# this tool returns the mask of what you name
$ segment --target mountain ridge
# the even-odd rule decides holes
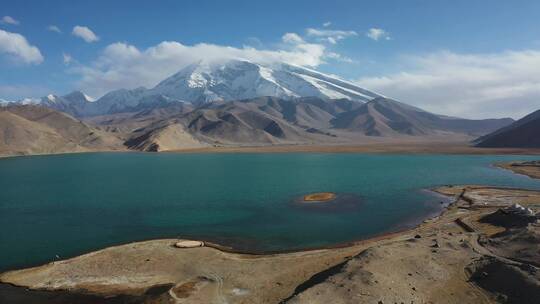
[[[65,112],[76,117],[89,117],[130,111],[133,108],[140,108],[165,107],[174,103],[183,102],[191,103],[196,106],[211,102],[240,100],[266,96],[272,96],[284,99],[291,99],[301,97],[316,97],[326,99],[347,99],[359,101],[368,101],[374,98],[383,96],[341,79],[302,67],[285,64],[264,65],[244,60],[233,60],[214,62],[202,61],[186,66],[149,89],[142,87],[131,89],[119,89],[107,93],[95,101],[89,99],[84,93],[76,91],[63,96],[49,95],[38,100],[29,100],[25,103],[38,103],[51,108]]]
[[[475,145],[479,147],[501,147],[524,148],[536,148],[540,147],[540,109],[507,126],[501,128],[493,132],[478,138],[474,141]]]
[[[465,140],[487,133],[513,122],[513,119],[467,120],[434,114],[382,97],[366,103],[354,101],[336,101],[317,98],[299,98],[287,100],[275,97],[260,97],[237,101],[208,103],[198,107],[160,118],[144,127],[137,129],[136,136],[130,141],[138,146],[150,147],[157,151],[162,151],[158,143],[141,143],[142,138],[153,139],[165,126],[172,125],[182,132],[189,133],[195,141],[205,145],[254,145],[299,144],[338,144],[370,141],[377,138],[419,138],[459,136]]]

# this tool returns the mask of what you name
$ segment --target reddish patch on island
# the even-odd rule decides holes
[[[318,193],[314,193],[306,195],[303,197],[303,201],[306,202],[326,202],[334,200],[336,198],[336,194],[335,193],[327,192],[322,192]]]

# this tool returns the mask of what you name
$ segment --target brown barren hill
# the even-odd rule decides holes
[[[481,137],[476,140],[477,146],[482,147],[508,147],[531,148],[536,148],[540,147],[540,110],[539,110],[530,114],[510,125],[485,136]]]
[[[0,155],[17,155],[40,154],[105,150],[115,150],[122,149],[121,141],[108,133],[97,130],[66,114],[48,108],[31,105],[23,105],[21,106],[11,106],[0,108]]]

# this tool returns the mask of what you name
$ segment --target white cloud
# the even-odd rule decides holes
[[[39,49],[36,47],[29,44],[25,37],[19,34],[0,30],[0,53],[7,54],[20,61],[27,64],[40,64],[44,59]]]
[[[382,29],[378,28],[370,28],[366,34],[367,37],[373,40],[377,41],[382,39],[386,40],[390,40],[391,39],[390,34],[386,31]]]
[[[0,19],[0,23],[4,24],[19,25],[20,23],[19,21],[10,16],[3,16],[1,20]]]
[[[58,26],[54,25],[49,25],[47,28],[48,31],[50,31],[58,33],[62,33],[62,32]]]
[[[327,55],[325,45],[301,42],[295,38],[296,43],[287,43],[280,49],[271,50],[267,49],[256,49],[252,47],[246,47],[240,48],[202,43],[191,46],[172,41],[165,41],[141,51],[135,46],[120,42],[111,44],[104,49],[102,53],[90,66],[76,66],[69,69],[70,72],[81,75],[78,87],[95,96],[99,96],[113,89],[126,88],[134,88],[140,86],[152,87],[160,81],[173,74],[189,64],[202,60],[213,61],[235,58],[248,60],[265,64],[272,64],[278,62],[284,62],[302,66],[315,67],[323,63]]]
[[[81,26],[77,25],[73,29],[72,33],[73,35],[81,38],[88,43],[90,43],[95,42],[99,40],[99,37],[89,28],[85,26]]]
[[[342,40],[348,37],[357,36],[357,32],[353,31],[333,30],[321,29],[309,28],[306,30],[307,36],[319,38],[320,41],[324,41],[332,44],[336,44],[340,40]]]
[[[73,58],[70,54],[66,53],[61,54],[63,55],[63,61],[65,65],[70,65],[72,63],[73,59]]]
[[[328,22],[324,22],[323,25],[323,27],[328,27],[332,24],[329,20]]]
[[[540,109],[540,50],[524,50],[522,51],[510,51],[488,54],[460,54],[449,52],[438,52],[422,56],[411,56],[403,58],[403,63],[412,67],[401,72],[378,77],[366,77],[356,81],[361,85],[397,99],[426,109],[436,113],[473,118],[508,117],[519,118],[531,112]]]
[[[337,61],[349,63],[356,63],[356,61],[348,57],[342,55],[338,53],[332,52],[326,52],[328,53],[324,56],[327,58],[333,59]],[[338,78],[340,78],[339,76]]]
[[[298,34],[294,33],[287,33],[282,36],[282,41],[286,43],[294,43],[292,44],[304,43],[304,40]]]

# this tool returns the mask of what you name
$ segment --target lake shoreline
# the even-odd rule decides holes
[[[417,142],[390,141],[388,142],[358,144],[320,145],[272,145],[250,146],[227,146],[196,148],[177,150],[170,150],[158,152],[148,152],[132,150],[100,150],[78,151],[69,151],[50,153],[28,154],[0,154],[0,159],[5,158],[32,156],[63,155],[70,154],[103,153],[125,153],[164,154],[233,153],[350,153],[369,154],[373,153],[388,154],[452,154],[475,155],[540,155],[540,148],[485,148],[475,147],[463,142],[454,143],[438,142],[426,142],[421,141]]]
[[[398,223],[384,231],[348,241],[333,243],[328,245],[314,246],[308,246],[298,249],[264,250],[257,250],[256,247],[241,246],[233,241],[229,242],[225,241],[220,242],[219,238],[205,237],[195,237],[190,239],[204,242],[204,247],[212,248],[226,253],[243,255],[248,256],[261,257],[285,254],[290,254],[323,250],[328,250],[346,248],[356,246],[362,244],[368,244],[373,241],[385,240],[391,238],[415,229],[423,223],[439,217],[450,208],[454,201],[450,198],[436,191],[438,187],[431,188],[421,189],[421,191],[426,192],[432,197],[437,199],[432,202],[425,201],[426,204],[433,204],[437,210],[421,215],[406,219],[402,222]],[[135,241],[119,242],[112,245],[97,248],[75,255],[62,257],[60,260],[56,260],[18,265],[12,268],[0,270],[0,274],[16,270],[39,267],[51,263],[63,260],[69,260],[78,258],[94,252],[98,252],[106,249],[113,248],[139,243],[163,240],[172,240],[172,237],[160,237],[156,238],[143,238]],[[499,187],[502,189],[509,189],[520,190],[519,188]],[[308,205],[314,203],[307,203]]]
[[[375,241],[388,239],[414,229],[424,222],[438,217],[444,213],[452,203],[440,209],[439,211],[430,213],[425,216],[407,220],[402,223],[396,224],[396,227],[391,228],[387,231],[349,241],[334,243],[329,245],[315,246],[309,246],[299,249],[263,250],[250,249],[246,246],[235,246],[234,241],[227,245],[227,242],[220,242],[214,238],[197,237],[188,239],[204,242],[204,247],[215,249],[225,253],[236,254],[247,256],[259,257],[317,251],[320,250],[328,250],[346,248]],[[107,249],[125,246],[140,243],[164,240],[180,240],[180,239],[164,237],[150,238],[133,241],[121,242],[112,245],[94,249],[76,255],[64,257],[60,260],[42,262],[19,265],[12,268],[8,268],[0,271],[0,275],[3,273],[22,269],[33,268],[64,260],[76,259],[91,253],[98,252]],[[434,195],[441,195],[433,189],[432,189],[423,189]]]
[[[100,301],[100,303],[113,304],[122,303],[127,299],[135,302],[133,303],[143,303],[147,300],[157,300],[154,298],[146,296],[146,292],[124,293],[112,293],[108,292],[102,293],[81,289],[66,289],[32,288],[25,285],[11,282],[7,282],[2,279],[3,275],[15,272],[42,268],[66,261],[73,261],[97,254],[104,251],[118,249],[128,246],[158,242],[168,242],[172,248],[179,239],[167,239],[159,238],[122,243],[95,250],[58,261],[53,261],[46,263],[0,272],[0,299],[2,299],[2,295],[3,290],[8,290],[17,297],[22,293],[25,294],[31,292],[30,304],[34,295],[37,300],[42,300],[46,297],[57,298],[61,299],[59,303],[65,304],[61,301],[76,301],[81,304],[86,303],[94,303],[91,301]],[[375,244],[400,237],[407,233],[410,233],[423,224],[441,216],[456,202],[451,202],[449,205],[443,208],[437,213],[424,218],[418,223],[407,227],[385,232],[357,240],[324,246],[310,247],[299,250],[286,250],[261,252],[238,250],[233,247],[202,240],[204,244],[203,248],[213,249],[226,254],[238,255],[249,259],[266,258],[270,258],[278,256],[297,255],[301,256],[323,251],[330,252],[341,250],[348,250],[359,247],[369,247]],[[424,189],[434,194],[443,195],[434,189]],[[160,285],[150,286],[149,289],[155,288]]]
[[[251,300],[265,299],[261,303],[277,303],[287,299],[287,303],[309,303],[323,290],[335,292],[334,298],[342,287],[331,284],[321,289],[320,285],[329,277],[335,277],[348,271],[345,265],[370,261],[370,254],[388,263],[400,262],[406,266],[410,263],[423,271],[430,271],[417,265],[422,255],[436,259],[440,266],[452,272],[466,266],[471,276],[484,266],[473,263],[477,259],[495,259],[511,268],[515,260],[502,257],[478,242],[479,233],[491,233],[493,228],[478,224],[478,219],[497,210],[504,203],[517,199],[525,205],[523,197],[528,197],[532,206],[540,206],[540,191],[515,188],[467,185],[438,187],[433,192],[453,198],[452,202],[438,214],[413,227],[353,242],[315,249],[269,254],[249,254],[236,252],[229,247],[208,243],[206,247],[191,249],[172,249],[175,239],[161,239],[128,243],[90,252],[67,260],[54,262],[33,268],[7,272],[0,274],[0,282],[21,288],[22,293],[26,287],[38,290],[47,290],[83,298],[90,296],[103,297],[104,303],[117,303],[114,297],[129,297],[135,304],[178,296],[177,291],[185,289],[186,284],[201,286],[180,295],[195,299],[213,297],[216,278],[203,274],[206,279],[197,279],[201,274],[171,272],[168,257],[183,258],[193,267],[197,268],[198,263],[211,263],[214,270],[230,289],[229,299],[250,299],[240,303],[259,303]],[[473,295],[479,303],[495,303],[494,286],[473,279],[469,282],[453,275],[441,280],[450,291],[455,287],[453,299],[469,299]],[[433,299],[441,301],[449,294],[434,295],[424,294],[418,298],[418,290],[426,289],[421,279],[416,279],[405,273],[404,280],[414,281],[415,293],[411,296],[405,292],[406,288],[392,282],[395,289],[390,294],[398,294],[400,299]],[[239,277],[238,273],[249,269],[264,279],[277,280],[264,269],[277,269],[283,272],[274,286],[275,294],[269,294],[262,289],[258,279]],[[146,291],[170,281],[176,275],[174,288],[148,298]],[[419,251],[409,262],[398,261],[390,253],[396,250]],[[445,259],[452,259],[455,254],[460,255],[456,263],[461,266],[443,264]],[[371,298],[388,300],[388,296],[372,290]],[[449,244],[460,243],[460,239],[466,239],[470,244],[462,249]],[[157,275],[161,281],[145,278],[145,273]],[[111,262],[111,255],[118,258],[109,268],[104,266]],[[250,295],[239,295],[238,290],[250,290]],[[101,275],[100,283],[94,282],[90,277]],[[133,281],[125,277],[128,272],[135,277]],[[47,283],[40,279],[43,275],[51,280]],[[146,256],[146,262],[157,263],[147,266],[142,260]],[[464,231],[462,227],[469,227],[473,232]],[[323,277],[314,281],[313,276]],[[384,273],[383,268],[375,268]],[[145,281],[142,285],[139,280]]]

